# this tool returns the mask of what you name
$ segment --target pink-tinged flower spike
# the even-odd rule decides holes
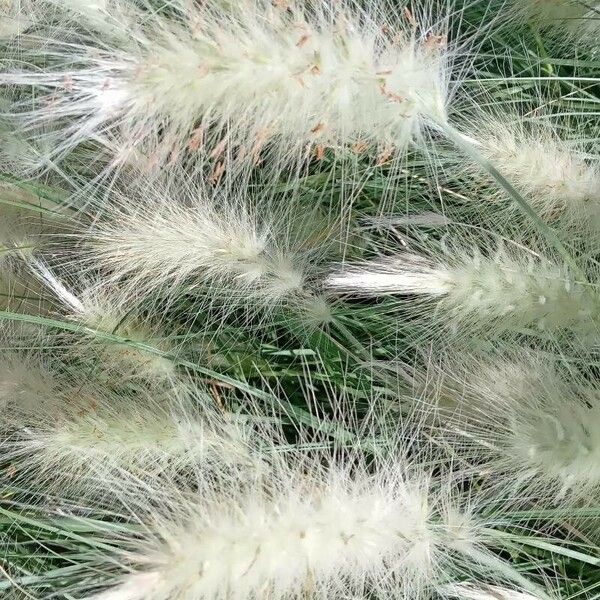
[[[422,141],[424,127],[446,121],[446,107],[451,95],[452,64],[455,52],[446,39],[448,13],[436,18],[429,4],[419,14],[411,12],[405,3],[393,8],[354,2],[272,2],[265,0],[243,0],[240,6],[224,8],[213,3],[175,3],[171,12],[137,8],[135,3],[122,2],[106,18],[109,34],[66,27],[38,31],[27,43],[27,53],[20,49],[19,68],[0,74],[0,84],[30,87],[35,93],[35,105],[24,99],[12,110],[15,122],[35,132],[37,127],[51,126],[54,155],[66,155],[81,142],[92,140],[106,147],[116,164],[143,155],[149,167],[201,157],[214,163],[217,173],[235,160],[245,165],[261,162],[267,149],[270,164],[297,163],[312,155],[311,149],[372,148],[375,156],[402,152],[412,140]],[[21,69],[28,59],[33,63],[42,48],[47,59],[46,68]],[[52,2],[53,7],[77,2]]]

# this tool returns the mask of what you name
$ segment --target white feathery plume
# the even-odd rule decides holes
[[[32,260],[34,251],[43,245],[43,237],[56,232],[56,220],[47,215],[58,216],[58,213],[50,213],[41,200],[25,190],[8,183],[0,183],[0,306],[1,310],[20,311],[28,311],[38,314],[45,314],[50,309],[43,297],[43,290],[38,281],[30,275],[26,268],[28,262]]]
[[[564,41],[565,35],[571,42],[578,40],[589,43],[597,44],[597,36],[599,29],[600,4],[595,0],[517,0],[517,10],[524,14],[528,19],[542,27],[553,29],[556,35],[561,35]]]
[[[126,582],[115,588],[94,596],[91,600],[141,600],[147,592],[155,588],[160,582],[160,575],[157,573],[141,573],[143,574],[131,575]]]
[[[124,575],[115,587],[92,597],[96,600],[168,600],[175,598],[182,600],[238,598],[334,598],[343,597],[428,598],[436,591],[444,595],[444,586],[459,573],[478,580],[507,583],[516,573],[487,549],[492,523],[479,517],[475,503],[449,491],[424,470],[393,453],[375,472],[363,463],[353,464],[340,457],[332,462],[293,449],[280,459],[273,458],[266,476],[231,488],[203,491],[195,497],[167,486],[154,509],[142,508],[142,513],[151,515],[139,534],[120,536],[116,543],[116,556],[122,555]]]
[[[461,600],[540,600],[540,597],[525,593],[490,585],[480,587],[466,583],[462,584],[453,584],[444,589],[444,592],[452,597],[458,598]]]
[[[269,2],[265,0],[245,0],[239,7],[225,8],[203,3],[178,3],[172,15],[121,3],[128,11],[115,9],[108,17],[113,36],[78,33],[74,43],[72,31],[51,29],[46,40],[40,32],[30,44],[33,55],[42,47],[51,59],[48,68],[1,73],[0,84],[32,86],[38,96],[46,94],[32,109],[25,100],[12,112],[19,123],[32,127],[61,124],[56,134],[57,154],[68,152],[80,142],[91,139],[109,146],[117,162],[140,151],[148,156],[149,164],[172,162],[189,155],[207,157],[220,165],[233,156],[258,163],[264,146],[272,146],[274,161],[300,161],[310,147],[352,147],[358,144],[390,153],[392,149],[402,150],[413,139],[421,137],[423,126],[446,121],[446,107],[450,94],[452,50],[446,42],[446,14],[436,26],[430,7],[415,15],[404,5],[390,9],[379,7],[366,9],[352,0],[341,2]]]
[[[586,160],[582,149],[562,139],[549,122],[528,126],[521,121],[499,117],[487,119],[473,135],[480,142],[479,149],[485,156],[521,193],[544,221],[552,223],[557,222],[569,226],[591,228],[597,231],[600,227],[600,165]],[[511,202],[505,202],[506,206],[517,212],[517,207]],[[473,169],[473,175],[481,177],[481,169]]]
[[[23,9],[22,3],[17,0],[0,0],[0,42],[10,40],[24,32],[31,24],[31,20]]]
[[[492,359],[456,358],[441,366],[438,376],[429,381],[435,385],[438,397],[443,397],[441,409],[453,412],[458,421],[444,418],[452,432],[465,436],[475,444],[482,461],[487,454],[490,470],[512,474],[514,485],[523,489],[532,488],[536,496],[560,498],[563,502],[566,495],[576,499],[595,497],[600,486],[600,386],[584,377],[573,367],[550,355],[522,351]]]
[[[331,238],[330,230],[310,231],[313,241],[304,238],[301,229],[294,230],[294,220],[299,221],[291,202],[280,209],[272,203],[252,205],[248,197],[236,198],[236,194],[210,196],[205,192],[188,197],[163,196],[153,193],[142,205],[130,199],[106,208],[85,238],[90,264],[103,268],[109,274],[109,281],[118,282],[123,292],[123,298],[134,304],[155,294],[172,299],[184,294],[193,294],[199,302],[212,302],[224,297],[231,307],[241,304],[269,309],[310,295],[310,282],[318,272],[319,260],[331,245],[329,239],[321,239],[318,234]]]
[[[105,289],[100,290],[89,288],[81,293],[81,310],[72,313],[71,318],[90,330],[76,349],[83,357],[94,347],[100,350],[99,358],[104,367],[110,371],[119,372],[129,378],[142,378],[149,382],[173,382],[177,376],[174,360],[161,354],[172,354],[175,350],[175,345],[161,329],[151,323],[124,312]],[[101,339],[94,332],[108,333],[125,339],[122,343],[118,341]],[[142,346],[149,346],[159,351],[159,354],[145,350]]]
[[[593,285],[577,281],[568,267],[515,245],[510,248],[500,248],[495,254],[485,255],[476,247],[469,249],[453,248],[445,254],[424,256],[409,253],[376,259],[369,262],[348,265],[327,277],[324,284],[334,293],[373,297],[385,295],[408,296],[413,317],[426,317],[430,329],[432,316],[444,328],[461,334],[478,333],[488,336],[510,333],[537,332],[595,334],[600,316],[600,295]]]
[[[0,386],[0,429],[3,435],[0,444],[3,458],[11,463],[12,477],[24,477],[29,484],[38,483],[47,490],[57,485],[63,494],[74,485],[79,493],[98,492],[111,474],[123,468],[139,477],[154,477],[163,472],[175,473],[190,467],[200,472],[217,472],[227,466],[249,462],[244,430],[215,415],[210,409],[211,401],[207,394],[195,394],[193,398],[174,391],[160,394],[155,391],[138,390],[134,393],[114,392],[86,370],[79,372],[80,382],[74,382],[56,369],[58,365],[46,365],[41,356],[20,354],[2,356],[3,380]],[[77,367],[63,365],[72,377]]]
[[[141,378],[147,382],[162,383],[173,383],[177,376],[175,363],[172,359],[160,355],[172,353],[174,348],[167,336],[153,325],[138,318],[130,311],[124,310],[117,301],[119,291],[87,285],[76,295],[58,278],[42,259],[32,258],[31,265],[34,273],[54,294],[59,303],[62,315],[82,326],[75,337],[67,335],[67,345],[74,354],[100,361],[101,366],[113,375],[119,373],[128,379]],[[145,345],[160,351],[155,353],[144,349]],[[123,338],[121,342],[113,337]]]
[[[113,471],[124,468],[143,477],[155,477],[164,471],[175,472],[190,468],[217,473],[233,461],[247,460],[243,450],[243,440],[233,438],[225,427],[220,430],[207,421],[164,406],[148,397],[138,401],[132,398],[93,396],[84,399],[81,390],[65,390],[54,401],[51,411],[42,407],[12,423],[14,430],[1,444],[4,457],[12,463],[15,474],[25,474],[28,481],[36,481],[49,489],[54,483],[64,487],[77,486],[84,494],[90,487],[93,493]]]
[[[451,268],[445,268],[417,255],[407,254],[385,259],[375,260],[355,265],[351,264],[337,272],[330,274],[326,280],[327,287],[340,293],[353,293],[363,296],[375,296],[385,294],[410,294],[430,296],[444,296],[450,293],[456,286]]]

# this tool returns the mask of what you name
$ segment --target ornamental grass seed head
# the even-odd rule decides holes
[[[560,502],[589,500],[596,495],[600,481],[600,391],[597,384],[583,375],[578,364],[586,364],[586,353],[573,353],[580,358],[569,363],[562,356],[524,350],[507,350],[504,354],[475,357],[451,356],[432,368],[428,376],[419,378],[424,384],[424,398],[432,393],[438,400],[442,416],[440,424],[448,435],[455,436],[472,445],[475,459],[486,466],[485,471],[511,477],[511,483],[503,482],[505,489],[516,487],[515,495],[528,491],[526,495]]]
[[[369,465],[350,449],[337,451],[333,459],[318,451],[289,448],[284,452],[264,452],[269,466],[263,476],[230,488],[204,489],[202,494],[193,495],[166,487],[155,509],[141,509],[150,516],[140,535],[115,541],[115,554],[122,557],[124,573],[114,588],[93,596],[94,600],[151,600],[215,598],[253,598],[267,594],[272,598],[362,597],[371,594],[394,598],[425,598],[436,592],[447,598],[443,587],[458,573],[495,582],[518,580],[511,568],[489,551],[489,528],[497,517],[481,517],[477,499],[419,465],[418,459],[406,459],[400,448]]]
[[[597,338],[600,313],[600,295],[594,284],[582,281],[563,263],[519,244],[491,246],[482,239],[472,245],[465,245],[466,238],[457,237],[454,242],[448,240],[430,245],[418,254],[409,251],[354,264],[348,263],[325,278],[325,285],[332,293],[363,297],[397,297],[400,312],[417,325],[421,325],[425,336],[438,336],[442,333],[452,333],[455,342],[460,338],[494,339],[500,336],[532,335],[542,338],[578,337],[592,341]]]
[[[173,3],[170,10],[151,10],[149,5],[121,2],[109,10],[95,2],[70,2],[40,1],[40,13],[50,9],[60,23],[60,7],[66,8],[63,27],[39,28],[18,47],[19,63],[0,75],[0,84],[34,91],[35,103],[25,94],[10,111],[14,123],[35,133],[45,126],[52,141],[53,161],[68,154],[82,142],[92,141],[107,149],[115,166],[136,155],[145,155],[148,166],[189,163],[190,159],[212,164],[213,174],[238,163],[246,166],[264,161],[272,165],[297,164],[325,148],[372,148],[375,155],[401,154],[411,140],[422,141],[425,128],[446,121],[446,108],[452,94],[453,63],[459,46],[447,40],[449,11],[436,17],[431,4],[414,14],[408,6],[364,5],[348,0],[343,2],[273,3],[262,0],[244,0],[241,6],[225,8],[208,3]],[[43,70],[33,66],[42,49],[47,57]],[[99,13],[102,17],[103,32],[93,28]],[[71,26],[74,4],[80,16]]]

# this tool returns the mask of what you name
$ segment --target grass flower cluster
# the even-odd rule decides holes
[[[0,597],[12,600],[591,600],[600,594],[600,86],[599,5],[588,0],[0,0]]]

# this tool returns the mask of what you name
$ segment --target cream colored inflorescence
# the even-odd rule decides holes
[[[115,8],[102,25],[111,27],[110,34],[96,40],[92,29],[77,48],[67,39],[47,39],[59,61],[42,72],[26,71],[2,74],[0,83],[33,86],[53,99],[45,109],[42,102],[21,114],[28,123],[49,124],[68,116],[76,129],[66,129],[55,151],[63,153],[85,138],[106,143],[117,162],[144,151],[151,165],[178,162],[181,157],[199,155],[222,165],[232,159],[252,164],[260,161],[263,148],[272,146],[275,161],[298,161],[311,154],[311,148],[373,148],[384,155],[404,149],[411,140],[420,138],[424,125],[445,122],[450,83],[451,55],[445,36],[444,15],[437,29],[428,11],[416,16],[400,7],[388,14],[382,9],[365,10],[353,2],[272,3],[265,0],[244,0],[241,6],[227,8],[181,2],[172,16]],[[91,23],[103,8],[84,2],[79,14],[93,13]],[[81,67],[72,67],[74,52]]]
[[[416,312],[424,311],[430,315],[434,312],[457,331],[480,331],[488,335],[526,330],[565,333],[594,334],[600,318],[600,296],[593,285],[578,283],[566,268],[520,249],[503,250],[491,256],[484,256],[476,247],[470,251],[434,258],[406,254],[348,266],[327,278],[326,285],[335,292],[368,296],[390,295],[411,296],[430,301],[427,306],[419,306]]]
[[[490,574],[500,565],[485,549],[485,535],[477,517],[442,487],[438,488],[425,473],[408,475],[401,460],[391,461],[386,470],[375,474],[359,469],[353,472],[342,465],[324,467],[304,456],[296,467],[272,466],[264,480],[214,497],[209,494],[181,503],[164,518],[155,518],[145,537],[134,542],[132,572],[124,577],[120,585],[97,596],[94,600],[156,600],[236,597],[246,599],[267,595],[271,598],[356,597],[375,592],[385,597],[426,598],[435,590],[443,590],[443,583],[454,567],[477,573],[480,566]]]

